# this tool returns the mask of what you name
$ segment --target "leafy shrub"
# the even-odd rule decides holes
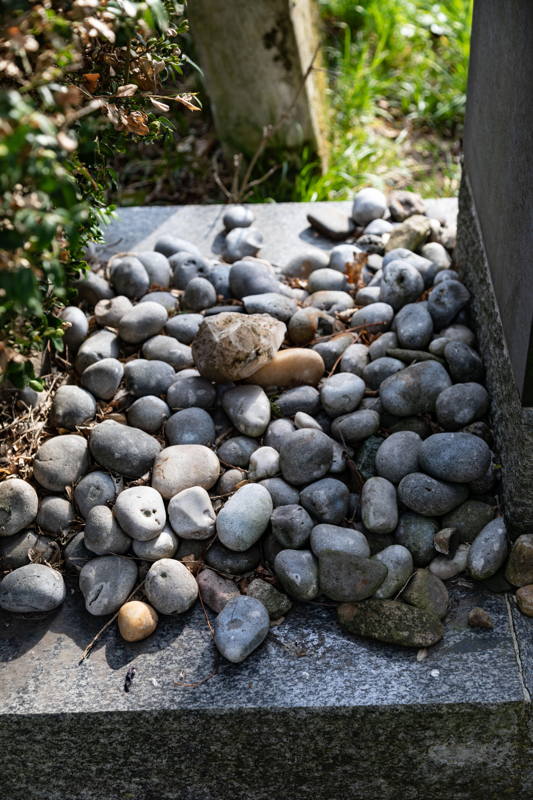
[[[38,388],[27,356],[50,342],[55,349],[62,349],[63,327],[58,313],[73,293],[72,283],[87,267],[84,255],[88,242],[100,239],[100,225],[113,211],[105,203],[105,188],[113,177],[107,166],[111,155],[128,147],[132,140],[154,140],[173,131],[173,121],[165,115],[175,103],[195,110],[195,98],[176,91],[185,58],[177,41],[186,29],[182,6],[174,0],[73,0],[42,0],[38,2],[8,2],[1,13],[0,58],[0,298],[1,361],[5,374],[17,387],[29,382]]]

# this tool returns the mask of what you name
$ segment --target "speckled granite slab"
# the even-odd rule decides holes
[[[331,607],[316,604],[296,607],[281,626],[272,628],[264,645],[239,667],[219,659],[200,608],[178,618],[163,618],[155,636],[134,646],[121,641],[113,627],[98,643],[87,661],[79,665],[80,654],[104,622],[87,614],[72,582],[66,604],[56,613],[36,620],[0,613],[0,785],[6,800],[473,800],[529,800],[533,795],[533,726],[531,708],[533,685],[533,626],[504,595],[485,594],[459,586],[454,589],[444,639],[419,662],[416,653],[343,635]],[[162,232],[189,237],[208,255],[212,239],[220,229],[222,206],[179,208],[123,209],[107,235],[115,251],[150,247]],[[326,246],[306,228],[307,205],[280,204],[253,207],[268,244],[264,254],[275,263],[284,263],[305,243]],[[482,605],[494,618],[494,630],[470,630],[465,619],[473,605]],[[124,691],[125,673],[134,665],[136,672],[129,694]]]

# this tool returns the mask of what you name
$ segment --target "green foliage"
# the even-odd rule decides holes
[[[87,267],[84,255],[88,242],[100,239],[100,225],[113,211],[105,202],[110,179],[109,162],[117,152],[125,151],[134,139],[153,141],[167,134],[174,126],[165,115],[173,103],[196,109],[193,96],[175,93],[182,70],[182,53],[177,40],[186,29],[181,6],[173,0],[106,0],[43,1],[39,3],[12,3],[4,10],[0,48],[0,70],[3,76],[0,95],[0,325],[6,374],[17,386],[34,379],[31,364],[20,357],[49,343],[56,349],[63,349],[60,309],[71,298],[73,282]]]

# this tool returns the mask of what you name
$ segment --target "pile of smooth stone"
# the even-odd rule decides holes
[[[490,431],[486,423],[489,401],[468,312],[469,294],[453,267],[454,231],[425,215],[421,198],[410,193],[384,194],[368,187],[355,194],[351,219],[332,209],[309,215],[310,224],[322,234],[343,242],[326,251],[308,249],[278,269],[258,256],[263,239],[249,207],[229,207],[223,218],[226,233],[222,261],[204,257],[191,242],[170,235],[158,239],[154,251],[118,255],[77,281],[80,305],[64,309],[65,341],[76,372],[54,395],[48,425],[49,435],[36,452],[32,482],[13,477],[0,483],[0,608],[20,613],[53,611],[66,599],[64,574],[52,566],[60,540],[65,569],[77,572],[87,611],[96,616],[117,614],[119,631],[128,642],[143,639],[155,631],[159,615],[184,614],[200,598],[214,613],[214,643],[224,657],[237,664],[255,650],[296,601],[336,603],[339,623],[350,633],[400,645],[427,647],[441,640],[449,599],[445,582],[463,573],[496,589],[518,587],[517,600],[524,613],[533,614],[533,535],[519,536],[510,553],[504,521],[498,510]],[[25,390],[22,399],[38,404],[38,397]]]

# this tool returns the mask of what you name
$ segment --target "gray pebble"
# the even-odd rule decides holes
[[[392,598],[400,591],[413,572],[413,559],[409,550],[405,547],[399,544],[393,544],[385,548],[377,554],[373,556],[373,560],[378,561],[386,566],[387,570],[387,574],[383,582],[375,592],[375,597],[382,599]]]
[[[401,260],[389,261],[383,268],[383,274],[381,279],[380,302],[388,304],[397,310],[409,303],[413,303],[420,295],[424,290],[424,281],[419,271],[411,263]]]
[[[307,512],[301,505],[293,504],[294,505],[278,506],[272,513],[271,518],[272,532],[283,548],[296,549],[304,548],[308,541],[315,523]]]
[[[180,491],[195,486],[200,486],[206,489],[212,488],[218,479],[220,472],[220,463],[213,451],[202,445],[194,444],[190,445],[175,445],[167,447],[156,457],[152,472],[152,485],[165,499],[169,499]]]
[[[180,342],[187,345],[191,343],[198,331],[200,325],[203,320],[203,316],[199,314],[193,314],[188,313],[177,315],[168,320],[165,327],[166,334],[174,338]]]
[[[232,495],[218,514],[216,525],[219,540],[226,547],[232,550],[241,552],[248,549],[257,542],[266,529],[273,509],[273,504],[270,494],[266,488],[258,484],[248,484],[239,489]]]
[[[4,610],[18,613],[47,612],[55,609],[64,602],[66,595],[66,589],[64,580],[61,574],[54,569],[43,564],[29,564],[20,567],[9,573],[0,584],[0,607]]]
[[[271,412],[270,404],[267,396],[261,387],[250,385],[240,385],[226,391],[222,397],[222,405],[224,410],[237,430],[242,434],[253,437],[261,436],[265,431],[270,420]]]
[[[380,425],[380,419],[379,415],[376,411],[369,409],[361,409],[350,414],[344,415],[336,418],[333,423],[331,429],[332,435],[340,442],[344,445],[355,445],[370,436],[377,431]]]
[[[294,416],[298,411],[302,411],[311,415],[315,414],[319,409],[320,405],[320,396],[318,391],[315,387],[309,386],[298,386],[281,393],[275,401],[280,414],[283,416],[290,417]]]
[[[90,551],[99,555],[122,554],[128,551],[131,544],[131,539],[122,529],[114,517],[110,508],[103,506],[93,506],[87,514],[84,532],[84,545]]]
[[[84,277],[74,281],[74,286],[77,290],[79,299],[87,301],[90,305],[94,305],[102,299],[107,299],[112,297],[114,293],[108,282],[103,278],[90,270]]]
[[[36,520],[38,526],[47,532],[59,535],[68,531],[76,516],[73,504],[65,498],[54,496],[46,496],[40,501],[38,514]]]
[[[373,220],[381,218],[385,216],[387,209],[387,201],[385,195],[379,190],[372,187],[367,187],[358,191],[354,197],[352,209],[352,217],[358,225],[366,225]]]
[[[382,334],[372,342],[368,348],[368,354],[371,361],[377,360],[379,358],[386,357],[389,350],[397,347],[398,343],[397,334],[393,331],[389,331]]]
[[[345,275],[337,270],[329,268],[324,268],[313,271],[309,277],[307,287],[309,293],[321,291],[343,291],[347,288],[347,283]]]
[[[421,252],[422,256],[430,260],[441,269],[446,270],[449,268],[452,262],[450,256],[444,246],[438,242],[429,242],[422,247]]]
[[[138,574],[135,562],[131,559],[116,555],[106,555],[91,560],[82,568],[79,578],[79,586],[85,600],[85,605],[88,612],[96,616],[106,615],[115,613],[128,598],[135,586]]]
[[[285,440],[280,449],[280,468],[284,479],[289,483],[299,486],[316,480],[327,474],[331,465],[333,454],[331,441],[328,436],[320,431],[309,429],[302,429],[294,432]]]
[[[246,591],[247,597],[252,597],[260,601],[266,608],[271,620],[276,620],[286,615],[292,607],[292,603],[288,597],[266,581],[256,577],[247,587]]]
[[[176,370],[180,370],[194,366],[191,348],[187,345],[177,341],[174,337],[162,335],[157,335],[147,340],[143,345],[142,350],[142,354],[145,359],[152,360],[159,360],[168,363]]]
[[[240,299],[249,296],[267,293],[276,293],[279,289],[280,285],[271,267],[267,264],[259,260],[249,259],[238,261],[231,268],[229,276],[230,289],[233,297]]]
[[[358,255],[360,255],[363,251],[354,244],[338,244],[330,251],[329,262],[319,265],[321,266],[327,266],[344,274],[348,265],[356,261]]]
[[[274,562],[274,571],[284,590],[290,595],[300,600],[307,601],[315,599],[319,595],[318,572],[318,563],[309,550],[303,550],[286,549],[280,551],[276,556]]]
[[[363,371],[369,360],[369,348],[365,345],[358,343],[349,345],[344,351],[340,363],[340,371],[344,373],[351,373],[360,377],[362,377]]]
[[[319,522],[339,524],[346,518],[348,512],[349,498],[349,491],[345,484],[335,478],[324,478],[308,485],[300,493],[300,504]]]
[[[78,350],[75,362],[75,368],[78,373],[81,373],[89,366],[104,358],[118,358],[120,351],[119,337],[111,331],[105,330],[100,330],[88,337],[80,346]]]
[[[396,528],[398,521],[398,510],[395,486],[387,479],[380,477],[372,477],[365,482],[361,494],[361,511],[363,523],[369,531],[381,534],[391,533]]]
[[[337,417],[342,414],[346,414],[356,409],[365,392],[365,382],[359,377],[349,372],[340,372],[322,381],[320,392],[320,398],[322,406],[326,412],[331,417]]]
[[[10,571],[30,563],[30,550],[35,554],[43,556],[46,560],[50,561],[58,552],[58,545],[48,537],[44,536],[40,536],[33,530],[26,530],[19,533],[6,537],[0,538],[0,570],[5,571]]]
[[[504,563],[508,552],[507,533],[504,518],[498,517],[487,524],[477,535],[468,551],[467,568],[472,578],[476,580],[484,580],[495,574]]]
[[[295,488],[291,486],[281,478],[275,477],[273,478],[268,478],[260,482],[260,485],[265,487],[269,492],[271,496],[274,508],[280,506],[297,504],[299,500],[299,493]]]
[[[163,424],[169,417],[171,413],[170,409],[165,401],[160,398],[153,395],[146,395],[135,400],[127,410],[127,417],[129,425],[140,429],[150,434],[154,434],[160,431]]]
[[[63,339],[64,343],[71,349],[75,349],[86,339],[88,331],[88,321],[84,313],[80,308],[73,306],[67,306],[61,311],[60,316],[61,320],[69,325],[64,329]]]
[[[270,620],[268,612],[263,603],[254,597],[246,596],[239,596],[229,600],[216,619],[214,641],[218,650],[224,658],[233,663],[239,663],[245,660],[264,640],[269,632]]]
[[[97,323],[102,326],[108,326],[116,328],[124,314],[128,312],[133,307],[130,299],[123,295],[119,295],[108,299],[101,299],[96,305],[94,311]]]
[[[341,602],[357,602],[372,596],[383,583],[387,575],[387,567],[383,564],[372,559],[363,558],[348,552],[341,552],[336,549],[324,547],[321,551],[319,557],[319,581],[320,591],[330,599]]]
[[[425,349],[428,345],[433,334],[433,322],[425,303],[410,303],[402,307],[394,319],[394,329],[397,335],[399,345],[404,348],[413,349]]]
[[[326,370],[331,370],[337,361],[353,342],[353,338],[351,334],[347,334],[326,341],[320,342],[312,346],[312,349],[318,353],[323,359]]]
[[[266,293],[250,295],[243,297],[244,308],[248,314],[269,314],[273,317],[286,323],[297,311],[297,305],[295,300],[277,293],[271,292]]]
[[[109,400],[113,397],[118,389],[124,373],[124,368],[121,362],[114,358],[105,358],[87,367],[82,373],[80,378],[80,382],[84,388],[100,399]]]
[[[144,589],[149,602],[161,614],[181,614],[188,610],[194,603],[198,595],[198,586],[196,580],[186,566],[179,561],[167,558],[163,558],[153,563],[146,576]]]
[[[236,488],[238,484],[246,478],[245,472],[240,469],[229,469],[222,474],[217,483],[215,490],[215,495],[223,495],[232,493]]]
[[[448,280],[454,280],[459,281],[459,275],[455,270],[451,269],[443,269],[438,271],[434,278],[433,285],[435,286],[443,281]]]
[[[233,205],[224,214],[222,219],[224,227],[227,232],[235,228],[251,226],[254,220],[254,215],[251,209],[242,205]]]
[[[398,542],[409,550],[416,566],[427,566],[436,555],[434,547],[434,537],[440,527],[437,521],[431,518],[410,512],[405,512],[400,515],[398,526],[395,532],[395,537]]]
[[[193,486],[178,493],[171,498],[168,507],[169,520],[173,530],[180,538],[202,540],[210,538],[215,533],[215,522],[216,516],[209,495],[205,489],[199,486]]]
[[[389,233],[393,230],[393,225],[387,220],[380,218],[373,220],[366,225],[363,232],[365,234],[379,235],[380,236],[384,234]]]
[[[168,259],[161,253],[153,251],[144,251],[137,254],[137,258],[143,265],[148,275],[150,286],[154,285],[165,289],[169,287],[172,273]]]
[[[346,292],[342,291],[320,290],[310,295],[304,302],[304,306],[311,306],[332,314],[353,308],[354,304],[353,298]]]
[[[170,445],[189,444],[199,444],[209,446],[213,445],[216,437],[215,426],[211,417],[208,412],[200,408],[187,408],[173,414],[166,423],[165,428],[165,434],[167,441]]]
[[[457,323],[450,325],[442,330],[439,335],[451,341],[460,341],[470,346],[473,346],[475,342],[475,336],[472,330],[465,325]]]
[[[404,369],[405,364],[398,359],[385,356],[372,361],[364,368],[362,377],[370,389],[377,390],[387,378]]]
[[[433,361],[429,361],[414,364],[385,379],[380,386],[380,398],[385,410],[391,414],[398,416],[413,416],[429,412],[434,410],[436,399],[440,393],[451,385],[450,377],[442,365]]]
[[[428,297],[428,309],[434,321],[435,329],[440,330],[450,324],[460,311],[468,302],[470,298],[470,294],[464,285],[458,281],[448,280],[438,284],[433,288]]]
[[[256,256],[263,244],[263,236],[259,230],[253,227],[239,227],[231,230],[226,236],[223,247],[223,255],[225,260],[232,263],[250,256]]]
[[[231,575],[241,575],[254,570],[259,564],[261,557],[261,549],[258,543],[254,545],[246,551],[238,552],[230,550],[215,540],[215,543],[207,550],[205,558],[206,563],[214,569],[220,572]]]
[[[126,312],[119,322],[118,329],[119,335],[122,340],[131,344],[138,344],[159,333],[166,323],[168,319],[168,314],[165,308],[158,303],[146,302],[134,306],[130,311]]]
[[[199,376],[181,377],[178,375],[174,383],[168,388],[167,395],[167,402],[172,409],[177,409],[193,407],[201,408],[205,410],[212,408],[215,404],[216,400],[216,391],[214,386],[205,378]]]
[[[156,291],[148,293],[141,298],[139,302],[144,303],[151,302],[160,304],[169,314],[173,313],[177,310],[178,304],[178,298],[173,295],[169,292],[163,291]]]
[[[418,462],[419,452],[422,442],[421,438],[417,433],[410,431],[402,431],[390,435],[377,450],[375,463],[378,474],[395,484],[399,483],[403,477],[418,470]]]
[[[65,565],[68,570],[79,573],[85,564],[89,561],[94,558],[94,554],[85,547],[84,538],[84,533],[80,532],[71,539],[66,546],[63,553]]]
[[[207,278],[210,268],[207,260],[199,255],[185,252],[181,252],[172,256],[169,261],[173,274],[172,285],[178,289],[185,290],[190,281],[198,277]]]
[[[269,424],[264,437],[265,444],[272,447],[280,452],[281,447],[285,440],[295,429],[293,422],[287,419],[276,419]]]
[[[422,443],[419,453],[420,468],[433,477],[458,483],[466,483],[479,479],[486,473],[491,461],[491,454],[488,445],[480,438],[471,434],[459,432],[460,433],[441,433],[430,436]]]
[[[200,256],[200,251],[194,244],[182,238],[170,235],[164,235],[157,240],[154,247],[154,250],[161,253],[167,257],[167,258],[179,252],[188,252]]]
[[[89,473],[81,479],[74,489],[74,498],[77,506],[82,516],[86,518],[89,512],[94,506],[103,505],[114,502],[119,488],[118,483],[109,473],[98,470]]]
[[[216,304],[216,292],[214,287],[211,282],[204,278],[200,277],[194,277],[187,285],[183,298],[184,306],[195,312],[211,307]]]
[[[232,265],[220,262],[212,265],[206,277],[211,282],[215,289],[217,296],[220,295],[224,298],[231,298],[230,282],[229,284],[231,266]]]
[[[467,488],[462,484],[456,484],[437,480],[423,473],[415,472],[404,477],[398,486],[398,496],[401,502],[409,509],[424,516],[437,517],[442,516],[453,510],[465,500],[468,494]]]
[[[285,276],[307,278],[311,272],[317,269],[327,267],[329,262],[329,258],[327,253],[317,248],[309,248],[295,255],[283,268],[282,272]]]
[[[150,280],[147,272],[145,268],[138,258],[132,256],[128,256],[118,259],[114,259],[111,265],[111,282],[118,294],[123,295],[132,300],[137,299],[147,293],[150,285]]]
[[[394,310],[392,306],[385,302],[378,302],[359,309],[352,315],[350,322],[350,327],[355,327],[368,328],[370,333],[378,333],[387,331],[390,327],[394,316]]]
[[[56,392],[52,403],[51,414],[51,419],[56,428],[64,428],[72,430],[79,426],[83,425],[93,419],[96,413],[96,403],[92,394],[77,386],[73,385],[63,385]]]
[[[161,495],[153,487],[141,485],[125,489],[119,494],[115,503],[113,512],[119,524],[126,534],[132,538],[141,541],[147,541],[156,537],[163,529],[166,523],[166,510]]]
[[[155,459],[161,448],[157,440],[145,432],[133,427],[122,425],[112,420],[106,420],[92,428],[89,442],[92,455],[99,464],[107,469],[132,478],[139,478],[151,469]]]
[[[429,570],[443,581],[448,580],[458,575],[465,570],[467,564],[468,552],[471,545],[465,544],[461,544],[453,557],[438,555],[432,560],[429,566]]]
[[[68,434],[50,438],[43,443],[37,451],[34,461],[34,477],[42,487],[51,491],[61,492],[68,486],[77,482],[87,471],[89,463],[87,442],[83,436]]]
[[[359,289],[356,294],[355,299],[355,304],[358,306],[365,306],[370,305],[379,301],[380,287],[376,285],[372,286],[366,286]],[[370,272],[369,275],[369,280],[370,279]]]
[[[226,440],[219,447],[217,452],[220,459],[224,462],[233,466],[247,468],[252,454],[259,446],[256,440],[246,436],[237,436]]]
[[[297,429],[308,428],[319,430],[323,430],[322,426],[320,425],[318,421],[308,414],[304,412],[298,411],[294,416],[294,423]]]
[[[255,450],[251,455],[249,465],[248,480],[257,482],[272,477],[279,473],[280,469],[280,457],[278,451],[268,446],[262,446]]]
[[[442,527],[451,528],[455,529],[460,543],[471,543],[482,529],[494,518],[494,508],[489,504],[480,500],[470,498],[442,518]]]
[[[488,412],[489,398],[486,389],[478,383],[472,382],[454,384],[439,394],[436,403],[436,413],[438,421],[446,430],[453,431],[457,430],[484,416]]]
[[[358,530],[329,524],[319,524],[314,527],[312,531],[310,540],[311,548],[316,557],[320,557],[322,552],[326,550],[330,551],[335,550],[343,554],[348,554],[364,558],[369,557],[370,553],[368,542],[364,534]]]
[[[166,393],[176,379],[176,375],[175,371],[171,365],[165,362],[157,360],[151,360],[139,358],[126,363],[124,370],[124,380],[127,391],[136,398],[151,395],[157,396]]]
[[[38,510],[38,497],[34,488],[27,482],[18,478],[14,478],[0,482],[0,537],[12,536],[25,528],[35,520]]]
[[[468,345],[458,341],[453,341],[447,343],[444,349],[444,354],[450,374],[454,383],[478,382],[482,380],[484,375],[484,368],[479,354]]]

